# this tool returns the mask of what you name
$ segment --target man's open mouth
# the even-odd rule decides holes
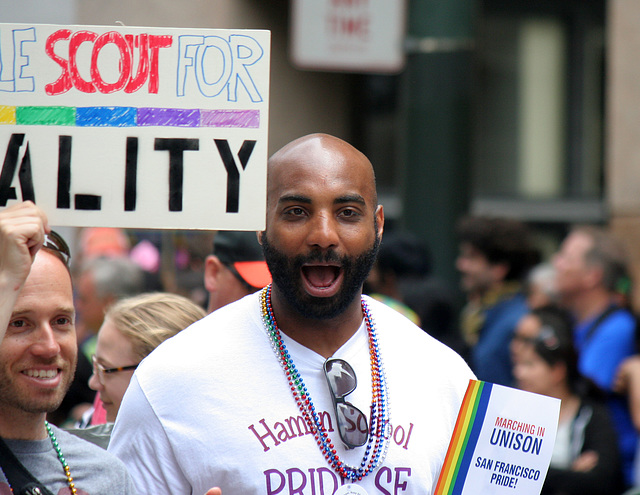
[[[303,265],[301,270],[304,283],[309,294],[318,297],[325,297],[334,295],[339,288],[339,283],[342,279],[343,272],[340,266],[334,265],[320,264],[310,265]]]

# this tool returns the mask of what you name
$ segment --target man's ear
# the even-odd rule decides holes
[[[384,213],[384,209],[382,204],[378,205],[377,206],[375,214],[377,222],[378,232],[379,237],[382,238],[383,233],[384,229],[384,219],[385,221]]]
[[[256,233],[257,239],[259,244],[262,245],[262,240],[264,233],[264,231],[257,231]]]
[[[217,277],[222,267],[222,264],[217,256],[213,255],[209,255],[205,258],[204,271],[204,284],[207,291],[211,293],[216,292],[219,288],[219,283]]]

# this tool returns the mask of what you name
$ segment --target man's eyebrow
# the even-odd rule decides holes
[[[358,194],[351,194],[338,197],[334,200],[334,204],[359,203],[357,204],[366,205],[364,197]],[[286,195],[279,198],[279,203],[293,203],[312,204],[312,199],[306,196],[298,195]]]
[[[16,310],[11,313],[11,318],[22,317],[27,315],[31,313],[32,311],[29,309],[18,309],[20,310]]]
[[[63,314],[75,314],[75,308],[72,306],[58,306],[51,312],[58,314],[62,313]],[[11,318],[19,317],[23,317],[34,313],[33,309],[27,308],[21,308],[17,310],[12,312]]]
[[[357,203],[362,205],[366,205],[366,203],[365,198],[358,194],[354,194],[352,195],[347,195],[336,198],[334,201],[335,204],[353,203]]]
[[[312,202],[310,198],[305,196],[297,195],[287,195],[279,198],[278,202],[281,203],[296,203],[311,204]]]

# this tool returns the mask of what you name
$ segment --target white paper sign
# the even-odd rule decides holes
[[[406,4],[405,0],[292,0],[291,29],[291,43],[292,59],[295,64],[302,68],[349,71],[354,72],[398,72],[403,68],[405,60],[404,47]]]
[[[434,495],[539,495],[547,473],[555,442],[561,400],[490,383],[471,380],[465,396]]]
[[[262,230],[265,224],[270,41],[269,31],[9,24],[0,24],[0,154],[3,158],[0,174],[0,209],[29,198],[45,210],[54,225],[150,228]]]

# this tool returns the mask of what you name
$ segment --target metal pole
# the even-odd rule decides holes
[[[402,77],[403,112],[402,153],[401,162],[405,165],[402,184],[402,225],[422,238],[427,242],[433,254],[435,275],[457,286],[457,274],[454,266],[457,249],[454,229],[456,220],[467,210],[469,202],[470,152],[470,115],[472,52],[473,48],[472,25],[475,0],[409,0],[407,65]]]

